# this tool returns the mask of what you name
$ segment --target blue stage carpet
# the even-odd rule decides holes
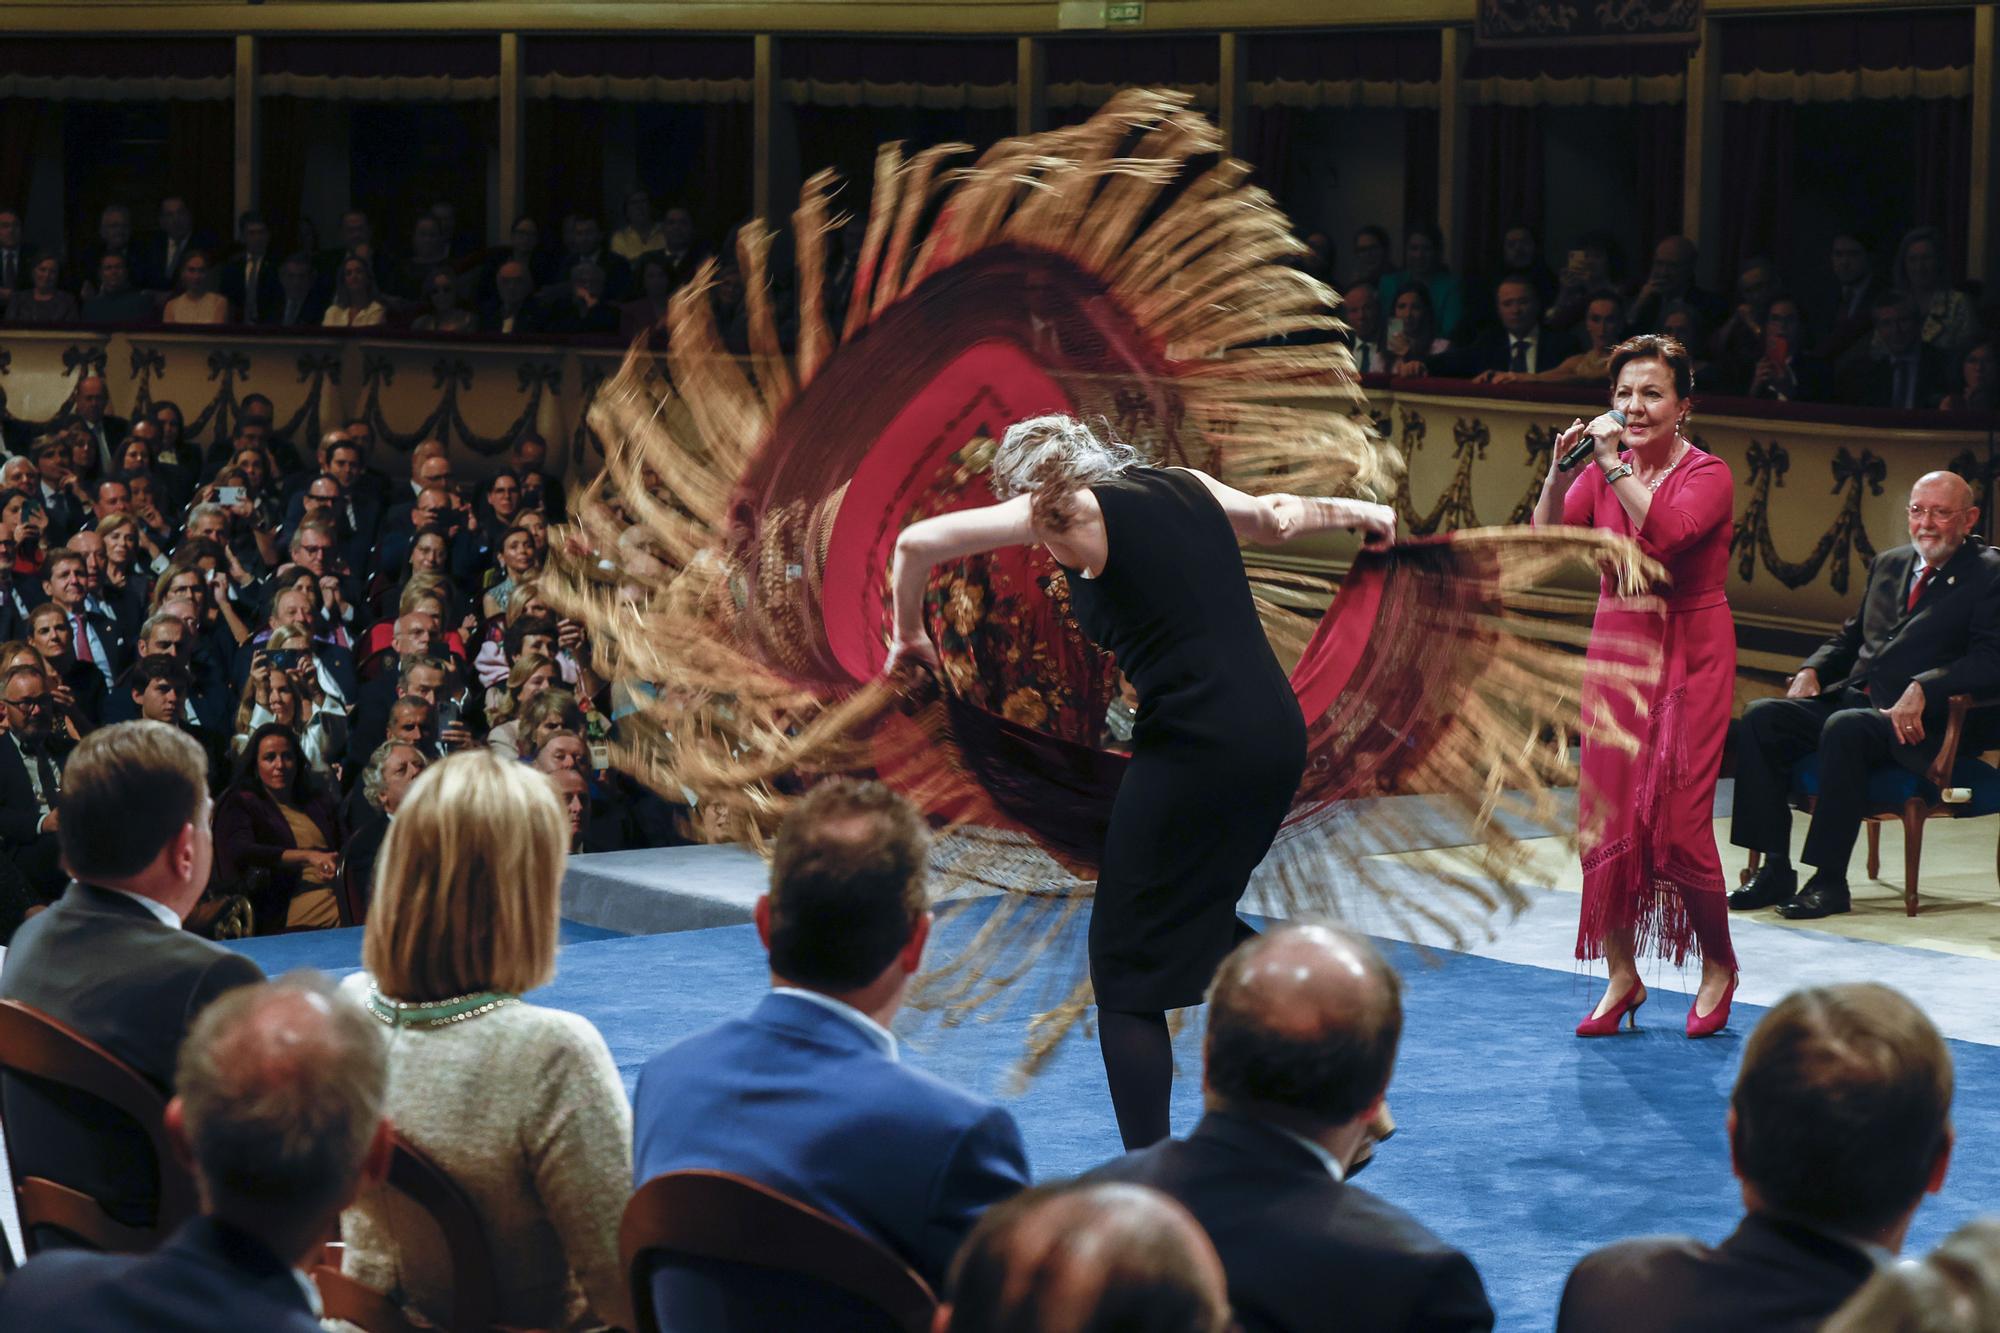
[[[1406,979],[1406,1031],[1390,1098],[1401,1129],[1360,1182],[1406,1208],[1474,1257],[1505,1329],[1548,1328],[1569,1267],[1587,1250],[1616,1237],[1678,1231],[1718,1240],[1741,1211],[1724,1139],[1724,1113],[1743,1038],[1762,1011],[1739,1005],[1732,1029],[1712,1041],[1688,1042],[1680,1033],[1689,997],[1655,988],[1636,1035],[1581,1042],[1569,1030],[1597,996],[1596,983],[1551,970],[1386,943],[1385,950]],[[629,1085],[648,1056],[692,1031],[747,1011],[769,982],[753,927],[737,926],[658,936],[578,939],[563,951],[558,979],[534,999],[588,1016],[603,1033]],[[1038,1180],[1072,1175],[1116,1155],[1119,1148],[1093,1040],[1073,1036],[1026,1093],[1012,1098]],[[1909,1248],[1920,1254],[1960,1222],[2000,1206],[2000,1048],[1956,1041],[1958,1149],[1946,1191],[1919,1211]],[[1027,1015],[1016,1012],[943,1032],[925,1015],[905,1016],[906,1058],[950,1080],[1006,1096]],[[250,941],[242,947],[272,972],[304,964],[342,972],[358,963],[358,930]],[[1182,1033],[1174,1125],[1182,1133],[1200,1114],[1198,1031]]]

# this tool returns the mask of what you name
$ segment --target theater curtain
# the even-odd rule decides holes
[[[1405,137],[1404,219],[1411,222],[1438,218],[1439,212],[1439,148],[1440,116],[1434,109],[1410,109],[1404,115]]]
[[[693,213],[698,236],[720,238],[750,215],[754,196],[752,176],[753,148],[752,107],[741,103],[674,104],[641,104],[636,111],[637,167],[639,182],[663,207],[685,206]],[[790,213],[790,201],[779,200],[774,203],[780,216]]]
[[[1465,210],[1466,233],[1462,251],[1475,266],[1488,255],[1499,254],[1505,230],[1519,220],[1540,218],[1544,193],[1544,137],[1539,108],[1530,106],[1488,106],[1475,109],[1469,118],[1467,148],[1467,176],[1469,196]],[[1412,220],[1428,215],[1412,214]]]
[[[529,103],[525,115],[524,190],[527,213],[539,223],[545,245],[560,246],[560,223],[564,215],[580,208],[602,213],[606,171],[603,147],[606,131],[604,108],[601,103],[557,99]]]
[[[309,142],[314,119],[328,114],[326,104],[288,96],[263,97],[260,108],[262,149],[259,201],[272,229],[274,248],[287,254],[304,247],[300,224],[303,214],[306,167],[305,145]]]
[[[1971,103],[1969,97],[1918,101],[1914,118],[1916,127],[1914,223],[1938,226],[1945,234],[1951,274],[1962,277],[1966,270],[1971,174]]]
[[[1790,102],[1758,101],[1724,105],[1722,166],[1721,245],[1714,272],[1728,275],[1731,284],[1742,260],[1760,254],[1771,257],[1785,270],[1792,231],[1793,165],[1796,111]]]
[[[1639,224],[1640,257],[1649,257],[1660,240],[1683,230],[1684,152],[1686,119],[1683,105],[1640,105],[1631,109],[1635,160],[1648,165],[1637,174],[1633,205]]]
[[[50,104],[39,98],[0,98],[0,207],[24,209],[32,171],[34,147],[42,126],[42,118]]]
[[[167,103],[167,157],[170,162],[196,168],[178,173],[176,183],[184,193],[194,216],[212,227],[225,246],[235,234],[234,163],[234,116],[232,101],[176,101]]]

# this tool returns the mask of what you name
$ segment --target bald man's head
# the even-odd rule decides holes
[[[1389,1083],[1402,1028],[1400,980],[1363,936],[1326,924],[1292,922],[1240,945],[1220,966],[1209,995],[1210,1014],[1205,1047],[1205,1081],[1211,1101],[1246,1112],[1278,1113],[1299,1122],[1302,1131],[1330,1128],[1369,1114]]]
[[[1230,1326],[1226,1281],[1219,1258],[1203,1230],[1182,1206],[1157,1191],[1136,1184],[1066,1184],[1031,1189],[986,1211],[953,1262],[936,1327],[943,1333],[1108,1333],[1112,1330],[1143,1329],[1153,1333],[1221,1333]]]

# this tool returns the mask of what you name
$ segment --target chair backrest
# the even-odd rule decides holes
[[[452,1317],[442,1326],[452,1333],[488,1333],[495,1328],[494,1319],[498,1304],[492,1259],[483,1223],[474,1206],[459,1186],[418,1147],[396,1134],[385,1186],[407,1196],[437,1224],[445,1243],[452,1274]],[[383,1295],[323,1267],[314,1273],[329,1318],[342,1319],[372,1333],[400,1333],[411,1326]]]
[[[620,1228],[620,1249],[640,1330],[694,1328],[657,1307],[655,1272],[668,1270],[667,1286],[702,1289],[704,1333],[756,1329],[761,1333],[870,1327],[912,1333],[927,1333],[937,1302],[926,1282],[883,1245],[826,1214],[759,1183],[722,1171],[686,1170],[655,1177],[638,1190],[626,1208]],[[851,1322],[838,1323],[837,1308],[853,1312]]]
[[[167,1098],[142,1075],[93,1042],[54,1019],[17,1001],[0,999],[0,1073],[56,1085],[99,1102],[130,1121],[149,1139],[158,1175],[158,1211],[151,1227],[129,1225],[109,1215],[99,1201],[73,1188],[43,1178],[23,1175],[20,1168],[21,1135],[14,1124],[1,1125],[15,1190],[21,1230],[30,1254],[38,1248],[37,1236],[44,1228],[55,1228],[98,1250],[133,1253],[150,1249],[197,1210],[195,1182],[174,1153],[166,1137],[163,1116]],[[4,1119],[4,1100],[0,1100],[0,1119]]]

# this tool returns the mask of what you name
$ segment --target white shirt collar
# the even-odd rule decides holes
[[[881,1048],[892,1061],[899,1060],[899,1044],[893,1033],[872,1018],[851,1006],[823,993],[787,986],[775,986],[772,993],[795,997],[817,1005],[839,1016],[850,1023]]]
[[[169,907],[155,899],[143,895],[113,888],[106,891],[118,894],[144,906],[163,924],[173,929],[181,929],[183,924],[181,917]]]
[[[1344,1182],[1345,1173],[1341,1163],[1330,1151],[1317,1141],[1270,1122],[1264,1122],[1272,1129],[1284,1135],[1314,1155],[1322,1164],[1336,1182]]]
[[[1532,349],[1538,341],[1538,328],[1531,328],[1527,333],[1517,335],[1511,333],[1507,334],[1509,351],[1517,344],[1522,344]]]

